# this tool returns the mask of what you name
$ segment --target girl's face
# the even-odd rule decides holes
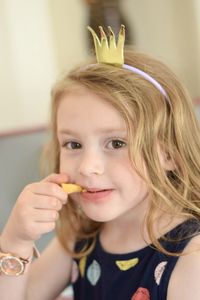
[[[81,86],[80,88],[64,96],[60,101],[57,114],[57,133],[60,146],[60,171],[68,174],[71,182],[80,185],[88,191],[71,195],[74,200],[78,202],[87,216],[93,220],[103,222],[111,221],[123,218],[143,218],[147,208],[147,187],[145,183],[132,168],[128,154],[127,133],[125,122],[117,110],[104,100]]]

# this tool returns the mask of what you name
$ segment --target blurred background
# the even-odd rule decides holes
[[[188,88],[193,98],[197,98],[200,94],[200,0],[150,0],[70,0],[0,0],[0,7],[0,127],[0,132],[47,124],[49,112],[49,95],[51,86],[60,73],[68,70],[76,64],[84,60],[90,50],[89,35],[86,27],[89,23],[94,29],[99,25],[111,25],[117,34],[121,22],[127,26],[127,42],[134,45],[138,49],[158,57],[171,66],[176,73],[184,82]]]
[[[0,192],[0,232],[4,225],[20,191],[27,183],[38,180],[40,176],[40,156],[41,150],[48,138],[47,126],[49,117],[50,89],[52,85],[58,76],[84,60],[89,54],[92,46],[90,37],[85,26],[90,25],[95,29],[100,25],[106,26],[111,25],[116,34],[121,23],[125,24],[127,29],[127,36],[126,43],[133,45],[137,49],[153,55],[168,64],[175,72],[187,87],[194,101],[197,114],[200,117],[200,0],[194,0],[103,0],[0,0]],[[40,250],[44,247],[51,235],[48,235],[38,242]]]

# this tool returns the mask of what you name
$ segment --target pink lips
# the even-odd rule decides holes
[[[91,190],[84,192],[81,194],[83,198],[84,199],[88,201],[92,201],[96,202],[106,200],[106,197],[110,195],[113,191],[113,189],[102,190],[98,190],[92,189]]]

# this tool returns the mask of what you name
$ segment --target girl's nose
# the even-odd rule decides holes
[[[82,158],[81,161],[79,168],[79,173],[84,176],[89,176],[87,177],[94,175],[102,175],[104,172],[104,162],[102,157],[95,152],[96,153],[91,153],[91,152],[87,154],[85,153]]]

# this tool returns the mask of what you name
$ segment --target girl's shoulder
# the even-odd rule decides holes
[[[184,250],[185,254],[180,256],[170,278],[168,289],[168,293],[167,300],[189,300],[187,299],[193,300],[200,299],[200,286],[199,282],[200,274],[200,233],[191,239],[187,245]]]

